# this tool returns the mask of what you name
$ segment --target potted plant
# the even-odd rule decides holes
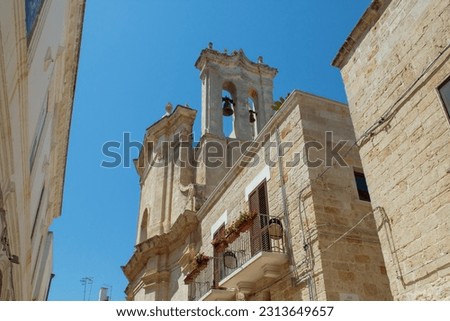
[[[240,233],[240,232],[236,224],[236,221],[233,221],[225,230],[225,237],[227,241],[227,243],[231,243],[239,237]]]
[[[254,218],[256,217],[257,213],[253,211],[254,212],[246,211],[242,211],[244,212],[240,212],[240,215],[236,222],[236,227],[240,232],[244,232],[251,228],[253,221]]]
[[[203,251],[202,253],[198,253],[194,258],[194,260],[195,268],[196,268],[200,271],[206,267],[210,258],[209,256],[204,255]]]
[[[225,236],[227,240],[228,243],[232,243],[238,236],[239,238],[240,233],[244,232],[250,229],[253,223],[253,219],[256,217],[257,213],[255,212],[246,211],[242,211],[237,219],[232,222],[225,230]]]
[[[214,238],[211,243],[216,249],[220,251],[225,249],[228,245],[228,241],[226,237],[224,236],[218,236]]]
[[[188,273],[184,280],[184,284],[189,284],[193,282],[195,278],[199,275],[201,271],[207,267],[208,262],[210,259],[210,257],[205,255],[203,252],[197,254],[192,261],[191,264],[193,268],[192,268],[191,272]]]

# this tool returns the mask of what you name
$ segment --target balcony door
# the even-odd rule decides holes
[[[251,255],[253,256],[262,251],[270,251],[270,242],[268,230],[269,215],[269,211],[267,193],[267,185],[265,179],[261,184],[256,187],[249,195],[249,208],[251,212],[256,212],[258,215],[254,218],[252,227],[250,231],[251,239]]]
[[[224,249],[220,244],[214,246],[213,254],[214,258],[213,263],[214,261],[214,271],[213,284],[213,288],[217,288],[219,284],[219,281],[223,279],[224,277],[224,270],[223,259],[222,259],[224,251]],[[225,233],[225,225],[223,225],[214,233],[213,238],[215,239],[219,238],[224,237]]]

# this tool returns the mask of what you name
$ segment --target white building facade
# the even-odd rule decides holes
[[[0,2],[0,221],[0,300],[46,300],[52,277],[52,260],[53,236],[49,229],[53,219],[61,215],[62,196],[71,116],[77,71],[85,0],[6,0]]]

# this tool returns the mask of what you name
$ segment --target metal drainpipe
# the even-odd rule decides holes
[[[289,266],[290,272],[294,274],[291,278],[292,283],[294,286],[297,273],[295,267],[295,261],[293,253],[292,244],[292,240],[290,226],[288,216],[289,211],[287,201],[286,189],[284,179],[284,174],[282,162],[283,158],[282,153],[280,136],[278,127],[276,127],[275,132],[275,137],[277,145],[278,162],[278,166],[280,179],[280,190],[282,197],[282,202],[284,215],[283,216],[284,225],[286,228],[286,241],[288,253]]]
[[[49,296],[52,283],[52,281],[55,276],[55,274],[53,273],[51,273],[49,281],[48,288],[45,299],[45,301],[48,301]]]
[[[310,185],[306,185],[308,186],[304,188],[299,192],[299,207],[298,205],[299,212],[299,216],[303,243],[303,247],[305,251],[305,260],[307,271],[307,282],[308,286],[309,298],[312,302],[316,300],[314,279],[313,278],[313,264],[314,264],[311,250],[306,238],[304,223],[303,224],[302,206],[304,209],[304,204],[302,200],[302,195],[305,190]]]

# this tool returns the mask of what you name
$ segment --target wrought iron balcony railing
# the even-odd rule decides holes
[[[213,262],[214,261],[210,260],[206,268],[199,273],[199,274],[190,285],[189,292],[189,301],[197,301],[201,299],[204,295],[214,288],[213,269]]]
[[[226,246],[214,249],[214,257],[208,262],[208,266],[203,270],[199,274],[192,283],[190,289],[190,300],[198,300],[211,290],[224,290],[223,281],[234,273],[244,268],[262,252],[284,254],[286,253],[285,233],[282,222],[282,219],[278,217],[260,214],[255,217],[249,229],[240,233],[238,237]],[[276,257],[271,259],[276,260]]]

